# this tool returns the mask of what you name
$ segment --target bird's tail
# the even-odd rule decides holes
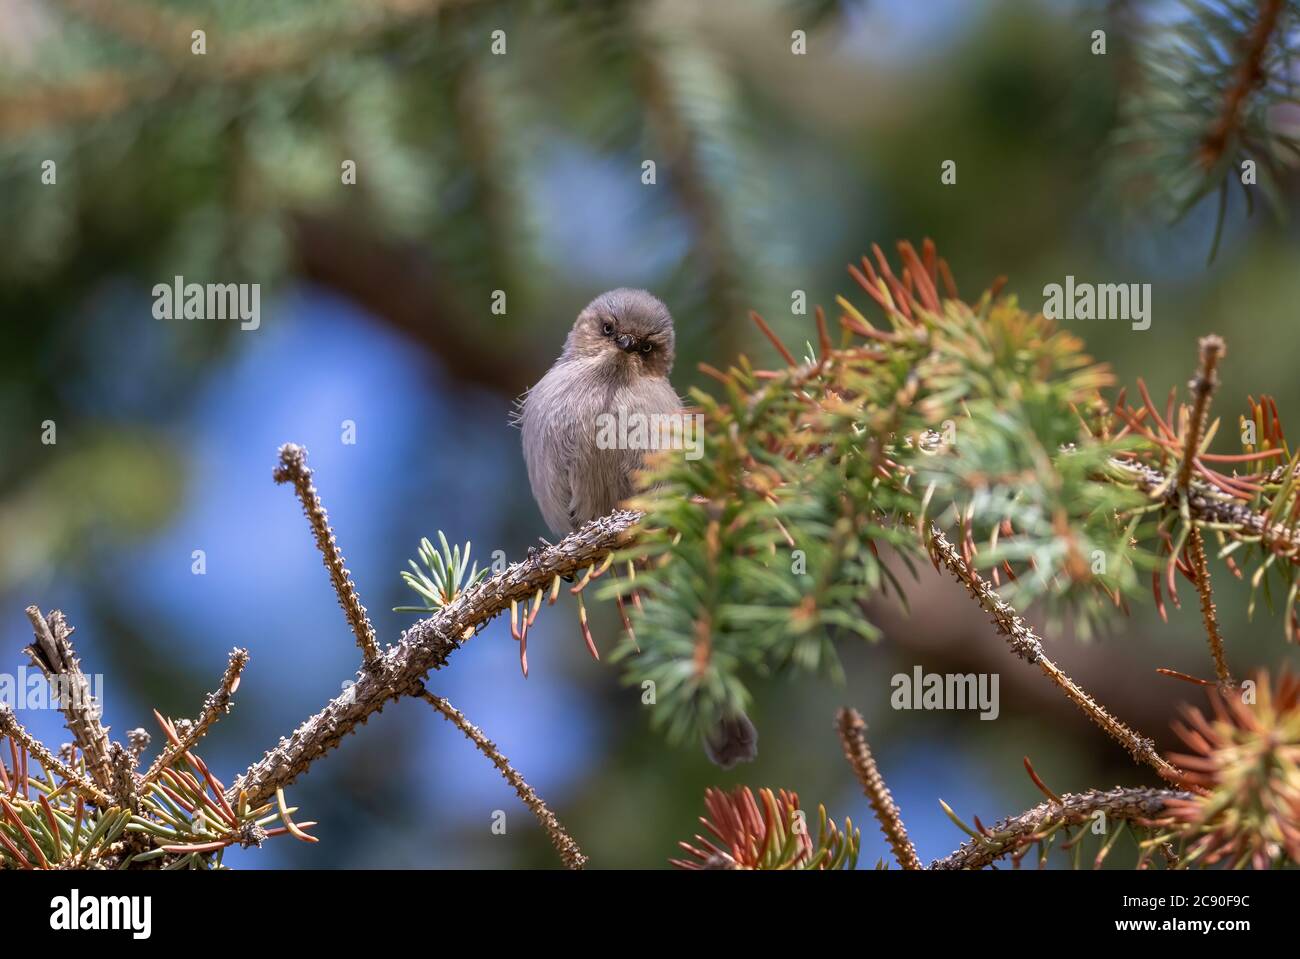
[[[753,761],[757,755],[758,733],[752,722],[742,711],[724,716],[704,737],[704,750],[710,761],[724,769],[729,769],[737,763]]]

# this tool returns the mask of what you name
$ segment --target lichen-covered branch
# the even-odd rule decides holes
[[[113,803],[109,793],[83,777],[58,759],[38,740],[29,733],[19,722],[10,706],[0,702],[0,735],[11,737],[40,762],[46,769],[54,772],[69,782],[82,797],[103,809],[110,807]]]
[[[308,520],[336,595],[367,663],[372,662],[380,655],[374,629],[361,602],[342,553],[328,521],[328,516],[312,480],[312,472],[306,462],[307,451],[303,447],[290,443],[282,446],[279,452],[280,463],[273,475],[276,483],[290,483],[294,488]]]
[[[198,721],[189,725],[179,737],[177,742],[171,743],[161,752],[144,776],[142,784],[146,785],[152,782],[181,755],[185,753],[199,742],[213,723],[230,710],[231,699],[239,684],[240,676],[250,657],[247,649],[237,648],[230,653],[227,667],[218,690],[205,698],[204,706]]]
[[[1182,783],[1183,773],[1159,755],[1152,740],[1139,734],[1113,716],[1064,673],[1043,651],[1041,640],[1010,605],[1000,599],[994,590],[961,556],[938,527],[931,525],[928,544],[937,566],[941,562],[991,617],[998,631],[1006,637],[1012,650],[1021,658],[1038,665],[1044,674],[1055,685],[1091,719],[1129,752],[1135,761],[1147,764],[1168,782]]]
[[[1167,801],[1174,799],[1192,799],[1192,794],[1173,790],[1144,788],[1117,788],[1107,791],[1094,790],[1082,793],[1065,793],[1058,802],[1044,802],[1021,814],[1005,818],[986,830],[983,838],[973,838],[944,858],[932,861],[929,868],[933,870],[970,870],[984,868],[1003,856],[1014,853],[1033,841],[1046,830],[1089,822],[1100,812],[1110,822],[1149,820],[1161,816]]]
[[[114,779],[110,761],[109,729],[101,723],[100,708],[91,694],[91,688],[69,639],[74,629],[68,625],[61,611],[52,610],[47,617],[34,605],[25,610],[35,632],[34,642],[26,649],[32,661],[44,674],[56,691],[66,724],[76,744],[84,753],[91,778],[101,790],[111,793]]]
[[[576,870],[582,870],[588,859],[541,798],[487,736],[444,698],[433,694],[422,688],[417,693],[461,731],[497,768],[536,817],[567,867]]]
[[[1210,524],[1229,530],[1231,538],[1258,541],[1261,548],[1292,561],[1300,554],[1300,532],[1284,523],[1272,521],[1269,516],[1223,494],[1209,485],[1192,479],[1187,488],[1185,499],[1188,515],[1196,524]],[[1183,493],[1177,486],[1174,477],[1144,463],[1113,458],[1109,464],[1125,481],[1170,509],[1178,510]],[[1274,483],[1286,474],[1281,473]]]
[[[315,760],[339,744],[342,738],[399,696],[419,694],[423,677],[432,669],[441,668],[454,651],[513,603],[532,598],[539,589],[550,588],[556,576],[575,574],[632,542],[642,514],[620,510],[591,522],[554,545],[540,550],[462,593],[438,613],[411,626],[397,644],[384,649],[376,660],[359,673],[357,682],[299,726],[234,782],[226,793],[228,800],[238,799],[240,789],[247,791],[249,805],[257,806],[306,771]]]

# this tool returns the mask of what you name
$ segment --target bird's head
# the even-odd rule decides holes
[[[580,313],[566,341],[565,354],[573,358],[597,361],[636,376],[668,376],[673,366],[675,341],[672,316],[664,303],[645,290],[620,288],[599,295]]]

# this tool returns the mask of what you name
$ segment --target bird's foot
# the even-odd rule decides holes
[[[554,545],[544,538],[539,536],[538,539],[542,546],[529,546],[527,550],[527,556],[529,560],[534,560],[539,556],[543,549],[552,549]],[[562,574],[561,577],[565,582],[571,583],[575,582],[574,574]]]
[[[535,560],[540,554],[542,550],[552,548],[553,545],[543,537],[537,537],[542,546],[531,545],[527,548],[526,555],[529,560]]]

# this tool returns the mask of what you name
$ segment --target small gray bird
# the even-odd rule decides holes
[[[560,537],[609,512],[637,492],[636,475],[647,451],[600,442],[602,413],[623,422],[682,413],[682,403],[668,380],[673,364],[675,343],[672,316],[663,302],[645,290],[620,288],[599,295],[580,312],[566,340],[563,352],[542,379],[521,398],[518,417],[530,486],[548,528]],[[758,733],[744,713],[725,716],[705,738],[705,752],[712,761],[724,768],[756,758]]]

